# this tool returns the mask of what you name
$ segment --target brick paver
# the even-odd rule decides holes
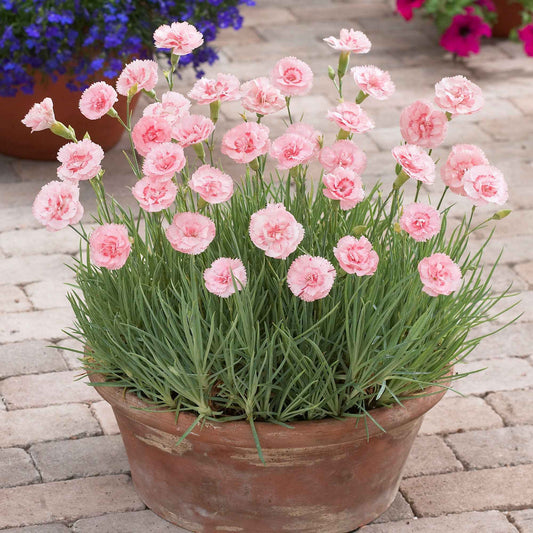
[[[522,302],[515,311],[523,315],[503,333],[484,340],[456,370],[466,372],[487,368],[453,385],[464,397],[449,393],[425,418],[405,470],[405,478],[393,506],[373,524],[362,529],[363,533],[524,533],[533,532],[533,448],[533,183],[531,179],[533,144],[533,60],[524,55],[520,44],[496,40],[470,60],[453,62],[437,45],[438,38],[432,23],[419,17],[407,24],[392,13],[389,0],[258,0],[255,8],[244,7],[245,23],[241,32],[225,31],[218,42],[222,60],[206,72],[229,71],[243,80],[267,74],[272,64],[283,55],[298,55],[315,70],[314,91],[308,96],[294,99],[294,114],[305,112],[307,119],[331,138],[336,128],[324,118],[325,110],[336,102],[324,67],[337,57],[320,39],[346,26],[367,31],[374,45],[370,55],[355,57],[353,63],[372,63],[389,70],[398,90],[386,104],[368,99],[364,105],[376,122],[376,129],[357,140],[369,157],[363,180],[391,179],[391,147],[399,143],[398,119],[403,106],[418,98],[430,98],[433,84],[445,75],[464,74],[482,86],[487,103],[480,113],[453,121],[444,145],[435,150],[435,156],[444,159],[451,144],[460,142],[480,144],[509,181],[511,216],[497,224],[496,237],[487,249],[486,262],[491,265],[505,248],[493,285],[497,292],[511,284],[522,293]],[[0,529],[7,532],[34,533],[181,532],[144,508],[134,491],[113,411],[91,388],[72,379],[79,374],[78,354],[47,346],[80,347],[63,332],[73,318],[65,299],[65,282],[72,282],[72,272],[65,266],[79,250],[74,232],[47,233],[31,216],[31,204],[40,187],[56,175],[56,163],[18,160],[0,156]],[[132,206],[135,202],[130,193],[131,175],[120,151],[128,146],[124,140],[103,159],[110,193]],[[87,223],[95,207],[89,184],[81,184]],[[224,103],[220,114],[234,126],[238,103]],[[284,131],[283,115],[267,119],[273,137]],[[187,90],[194,78],[188,71],[176,89]],[[482,336],[502,325],[500,321],[475,331]],[[470,202],[457,196],[457,205],[468,211]],[[226,171],[238,175],[240,167],[228,164]],[[491,206],[478,208],[481,214],[493,213]]]

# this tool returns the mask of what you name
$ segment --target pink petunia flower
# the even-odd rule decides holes
[[[355,274],[358,276],[373,275],[377,268],[379,260],[378,254],[373,250],[372,245],[364,235],[358,239],[352,236],[345,236],[340,239],[334,249],[334,254],[343,270],[350,274]]]
[[[170,180],[161,180],[148,177],[144,177],[136,183],[132,190],[133,195],[139,203],[140,207],[147,212],[158,212],[170,207],[176,198],[177,188],[175,184]]]
[[[463,177],[465,172],[472,167],[480,165],[488,165],[489,162],[483,151],[478,147],[474,145],[462,144],[453,146],[444,166],[441,167],[441,177],[444,183],[449,187],[452,192],[465,196],[466,195],[463,184]]]
[[[421,148],[415,145],[406,144],[392,148],[392,154],[394,158],[403,169],[408,176],[426,184],[430,184],[434,183],[435,177],[435,164],[432,158]]]
[[[216,233],[215,225],[212,220],[205,216],[198,213],[184,212],[175,215],[171,224],[166,230],[166,235],[172,247],[177,251],[188,254],[196,255],[205,251],[214,238]]]
[[[267,207],[258,211],[251,216],[249,231],[250,237],[255,246],[265,251],[266,256],[278,259],[285,259],[297,249],[304,236],[304,230],[302,225],[298,223],[292,214],[286,210],[283,204],[280,203],[276,204],[268,204]]]
[[[391,96],[395,90],[395,86],[391,79],[390,74],[372,65],[367,66],[358,66],[351,69],[355,81],[363,92],[379,100],[385,100]]]
[[[474,205],[483,205],[488,203],[492,203],[502,205],[508,200],[508,187],[503,175],[497,168],[489,165],[479,165],[471,168],[466,171],[463,176],[463,185],[466,196],[471,199]]]
[[[445,113],[439,110],[435,110],[426,102],[419,100],[403,109],[400,119],[400,127],[402,136],[407,143],[417,145],[426,148],[434,148],[442,143],[446,134],[448,121]]]
[[[54,114],[53,103],[51,98],[46,97],[42,102],[34,104],[22,120],[21,122],[27,127],[31,128],[31,132],[40,131],[50,128],[56,121]]]
[[[142,60],[138,59],[133,61],[124,67],[116,83],[117,92],[122,95],[128,96],[130,89],[135,86],[137,87],[136,93],[142,90],[151,91],[156,86],[158,79],[158,66],[156,62],[152,60]]]
[[[57,158],[62,164],[57,170],[57,174],[60,179],[77,181],[93,179],[101,170],[101,163],[104,156],[104,150],[97,144],[88,139],[84,139],[81,141],[68,143],[62,146],[58,151]]]
[[[292,263],[287,274],[287,283],[292,293],[308,303],[326,297],[331,290],[336,276],[336,271],[332,264],[324,258],[319,256],[315,257],[308,255],[304,255],[295,259]]]
[[[83,92],[79,102],[79,108],[81,113],[87,118],[91,120],[95,120],[101,118],[109,112],[118,99],[117,93],[113,87],[102,81],[94,83]]]
[[[172,137],[183,147],[185,147],[200,143],[208,139],[215,129],[214,123],[208,118],[201,115],[187,115],[173,128]]]
[[[183,117],[189,115],[189,111],[191,106],[191,102],[186,97],[179,93],[171,91],[168,91],[162,95],[161,102],[158,102],[150,104],[144,109],[143,116],[161,117],[165,119],[171,127],[175,127]]]
[[[330,173],[323,175],[323,183],[326,187],[323,191],[324,195],[331,199],[340,201],[340,208],[344,210],[352,209],[356,205],[363,200],[365,195],[360,177],[350,169],[339,167]]]
[[[245,83],[241,86],[242,104],[246,110],[263,115],[268,115],[281,110],[286,106],[285,100],[279,89],[273,86],[269,79],[265,77],[259,77]]]
[[[161,117],[143,116],[134,127],[132,131],[132,136],[136,150],[143,156],[146,156],[152,148],[158,144],[169,142],[171,139],[171,128],[167,121]]]
[[[338,140],[331,146],[322,148],[319,157],[319,161],[326,171],[330,172],[334,170],[338,167],[346,168],[350,169],[358,175],[362,174],[366,167],[367,161],[365,153],[350,140]]]
[[[458,75],[453,77],[445,77],[435,85],[435,103],[442,109],[452,115],[466,115],[471,114],[480,110],[484,103],[484,98],[480,87],[463,76]]]
[[[193,174],[188,182],[189,187],[194,191],[198,193],[202,199],[211,204],[221,203],[229,200],[233,194],[233,180],[229,175],[216,168],[206,164],[199,167]]]
[[[114,270],[122,268],[126,262],[131,251],[131,244],[126,226],[119,224],[104,224],[94,230],[89,238],[91,262],[96,266]]]
[[[286,131],[287,134],[295,134],[300,136],[306,139],[312,144],[313,148],[313,153],[312,157],[314,158],[318,156],[321,149],[321,141],[323,136],[321,132],[313,127],[307,124],[300,122],[296,122],[289,125]]]
[[[274,140],[269,151],[270,155],[278,161],[277,169],[289,169],[308,162],[313,158],[314,152],[314,147],[313,143],[304,137],[291,133],[287,133]]]
[[[363,32],[344,28],[340,32],[340,37],[338,38],[332,36],[322,39],[335,50],[346,52],[363,53],[368,53],[371,48],[371,43],[367,36]]]
[[[439,233],[441,226],[441,221],[439,212],[431,206],[419,203],[413,203],[405,207],[399,222],[401,229],[405,231],[417,242],[424,242]]]
[[[147,154],[143,164],[143,171],[145,175],[153,179],[164,180],[170,180],[175,174],[183,169],[186,163],[183,148],[178,144],[170,142],[163,142],[152,147]]]
[[[228,130],[223,136],[221,144],[221,152],[235,161],[239,163],[249,163],[257,157],[268,152],[270,147],[269,132],[269,128],[263,125],[251,122],[246,122]]]
[[[397,0],[396,5],[397,12],[407,21],[412,20],[414,8],[415,9],[422,7],[427,0]]]
[[[480,16],[476,15],[472,7],[467,7],[464,14],[458,14],[453,17],[451,25],[443,32],[440,41],[440,45],[450,52],[462,57],[467,57],[472,53],[477,54],[480,50],[480,41],[482,36],[491,37],[492,33],[491,27]]]
[[[344,131],[355,133],[363,133],[375,127],[374,124],[363,109],[358,104],[350,102],[345,102],[340,104],[334,109],[328,111],[327,116],[328,119],[334,122]]]
[[[204,41],[202,33],[198,31],[195,27],[187,22],[174,22],[170,25],[163,25],[156,29],[153,36],[156,48],[165,49],[170,49],[174,55],[185,55],[189,54],[194,50],[202,45]]]
[[[460,269],[452,260],[448,255],[441,253],[436,253],[421,260],[418,265],[418,269],[424,292],[431,296],[445,295],[449,295],[460,287],[462,277]]]
[[[232,101],[240,99],[240,82],[234,75],[218,73],[216,79],[202,78],[196,82],[191,90],[188,94],[188,97],[194,100],[199,104],[210,104],[216,101],[224,102],[227,101]]]
[[[76,183],[69,181],[52,181],[41,188],[34,201],[32,208],[32,212],[35,218],[50,231],[57,231],[64,228],[69,225],[77,223],[82,217],[84,212],[83,207],[79,201],[79,196],[80,190]]]
[[[245,267],[240,259],[224,258],[219,258],[213,262],[209,268],[204,271],[204,278],[206,289],[210,292],[222,298],[226,298],[235,293],[235,287],[239,292],[247,285],[247,275]]]
[[[518,30],[518,36],[520,40],[524,43],[524,49],[525,53],[529,56],[533,56],[533,23],[530,23]]]
[[[311,89],[313,81],[313,73],[310,67],[304,62],[291,56],[283,58],[276,63],[271,73],[271,78],[272,84],[280,90],[281,94],[285,96],[304,95],[308,93]]]

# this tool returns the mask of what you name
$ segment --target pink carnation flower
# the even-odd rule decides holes
[[[168,91],[161,96],[161,102],[158,102],[150,104],[144,109],[143,116],[161,117],[165,119],[171,127],[175,127],[183,117],[189,115],[189,110],[191,106],[191,102],[186,97],[179,93],[171,91]]]
[[[122,95],[128,96],[129,92],[132,87],[137,86],[136,93],[142,90],[151,91],[156,86],[158,79],[158,66],[156,62],[152,60],[142,60],[138,59],[133,61],[124,67],[116,83],[117,92]]]
[[[189,54],[194,50],[202,45],[204,41],[203,36],[194,26],[186,22],[174,22],[170,25],[163,25],[156,29],[153,36],[156,48],[165,49],[171,49],[173,54],[180,56]]]
[[[319,161],[326,171],[330,172],[334,170],[338,167],[346,168],[350,169],[357,174],[362,174],[366,167],[367,161],[365,153],[350,140],[338,140],[333,145],[322,149],[319,156]]]
[[[313,148],[313,158],[317,157],[321,149],[322,133],[311,126],[307,124],[300,122],[296,122],[289,125],[286,131],[287,134],[295,134],[300,136],[306,139],[312,144]]]
[[[57,158],[62,164],[57,170],[57,174],[60,179],[77,181],[84,180],[89,180],[95,177],[101,170],[101,163],[104,156],[104,150],[97,144],[88,139],[84,139],[81,141],[68,143],[62,146],[58,151]]]
[[[247,110],[262,115],[268,115],[281,110],[286,106],[285,100],[279,89],[273,86],[269,79],[265,77],[260,77],[245,83],[241,86],[242,105]]]
[[[428,103],[419,100],[403,109],[400,119],[400,126],[402,136],[407,143],[417,145],[426,148],[434,148],[442,143],[446,134],[448,121],[445,113],[439,110],[434,110]]]
[[[427,0],[397,0],[396,5],[397,12],[407,21],[411,20],[413,16],[413,10],[421,7]]]
[[[200,143],[204,141],[213,133],[215,126],[213,122],[208,118],[201,115],[188,115],[183,118],[174,128],[172,132],[172,137],[183,147],[185,147]]]
[[[351,69],[355,81],[363,92],[379,100],[385,100],[391,96],[395,90],[395,86],[391,79],[390,74],[386,71],[381,70],[377,67],[371,65],[369,66],[358,66]]]
[[[434,183],[435,177],[435,164],[432,158],[421,148],[415,145],[406,144],[393,148],[392,153],[394,158],[408,176],[426,184],[430,184]]]
[[[314,152],[314,146],[311,141],[299,135],[290,133],[286,133],[275,140],[272,144],[269,152],[272,157],[278,160],[277,169],[289,169],[308,162],[312,159]]]
[[[304,230],[302,225],[298,223],[292,214],[286,210],[283,204],[280,203],[276,204],[270,204],[264,209],[258,211],[251,216],[249,231],[250,237],[255,246],[265,251],[266,256],[278,259],[285,259],[297,249],[304,236]]]
[[[373,275],[376,271],[379,260],[378,254],[373,250],[372,245],[364,235],[358,239],[352,236],[345,236],[340,239],[334,249],[334,254],[343,270],[350,274],[355,274],[358,276]]]
[[[441,253],[436,253],[421,260],[418,265],[418,269],[423,286],[422,290],[430,296],[449,295],[460,287],[462,277],[460,269],[452,260],[448,255]]]
[[[94,230],[91,235],[89,240],[90,248],[90,257],[91,261],[95,266],[102,267],[112,270],[120,269],[126,262],[131,251],[131,244],[126,226],[119,224],[104,224]]]
[[[87,118],[91,120],[95,120],[101,118],[111,110],[118,99],[117,93],[113,87],[102,81],[94,83],[83,92],[79,102],[79,108],[81,113]]]
[[[271,78],[273,85],[279,89],[282,95],[286,96],[303,95],[307,94],[311,89],[313,81],[313,73],[310,67],[304,62],[292,56],[283,58],[276,63],[271,73]]]
[[[340,39],[332,36],[323,39],[326,43],[334,49],[339,51],[359,53],[368,53],[371,48],[371,43],[367,36],[363,32],[344,28],[340,32]]]
[[[235,287],[239,292],[247,285],[247,275],[245,267],[240,259],[224,258],[219,258],[212,263],[210,268],[204,270],[204,279],[207,290],[212,293],[222,298],[226,298],[235,293]]]
[[[176,198],[177,188],[175,184],[170,180],[161,180],[148,177],[144,177],[136,183],[132,190],[133,195],[139,203],[140,207],[147,212],[158,212],[170,207]]]
[[[336,123],[342,130],[354,133],[363,133],[375,127],[373,122],[358,104],[350,102],[345,102],[340,104],[334,109],[328,111],[327,118]]]
[[[196,255],[205,251],[214,238],[216,233],[215,225],[212,220],[205,216],[198,213],[184,212],[175,215],[171,224],[166,230],[166,235],[172,247],[177,251],[188,254]]]
[[[143,171],[145,175],[153,179],[164,180],[170,180],[175,174],[183,169],[186,163],[183,148],[178,144],[170,142],[164,142],[155,145],[151,148],[146,157],[143,164]]]
[[[400,219],[400,228],[408,233],[412,238],[418,242],[424,242],[439,233],[441,226],[441,221],[439,212],[434,208],[428,205],[417,203],[413,203],[405,207],[404,211]]]
[[[32,211],[34,217],[50,231],[57,231],[64,228],[69,225],[77,223],[83,215],[83,207],[79,201],[79,187],[75,183],[68,181],[52,181],[41,188],[34,201]]]
[[[339,167],[330,173],[323,175],[323,183],[326,187],[323,191],[324,195],[331,199],[340,201],[340,208],[344,210],[348,210],[353,208],[357,204],[363,200],[365,195],[360,177],[350,169]]]
[[[292,263],[287,274],[287,283],[292,293],[307,302],[311,302],[326,297],[331,290],[336,274],[335,268],[329,261],[322,257],[315,257],[308,255],[304,255],[295,259]]]
[[[202,199],[211,204],[221,203],[229,200],[233,194],[233,180],[229,175],[216,168],[206,164],[199,167],[193,174],[188,183],[189,187],[194,191],[198,193]]]
[[[453,77],[445,77],[435,85],[435,103],[443,110],[453,115],[464,115],[471,114],[480,110],[484,103],[484,98],[480,87],[463,76],[458,75]]]
[[[479,165],[488,165],[489,162],[484,153],[480,148],[474,145],[462,144],[453,146],[445,164],[441,169],[441,176],[443,181],[455,194],[466,195],[463,185],[463,177],[466,170]]]
[[[238,100],[240,97],[240,82],[234,75],[218,73],[216,79],[202,78],[195,83],[188,96],[199,104],[210,104],[216,101],[224,102]]]
[[[21,122],[27,127],[31,128],[31,132],[39,131],[49,129],[56,121],[54,114],[53,103],[51,99],[47,97],[42,102],[34,104],[22,120]]]
[[[171,128],[167,121],[160,117],[143,116],[134,127],[132,132],[132,136],[136,150],[143,156],[146,156],[152,148],[158,144],[169,142],[171,139]]]
[[[247,122],[234,127],[227,131],[222,138],[221,147],[221,152],[235,161],[239,163],[248,163],[257,157],[268,152],[270,147],[269,132],[269,128],[263,125],[251,122]]]
[[[492,203],[500,205],[504,204],[508,199],[508,190],[506,182],[501,171],[494,167],[489,165],[478,165],[469,169],[464,173],[463,180],[463,186],[467,197],[471,199],[474,205],[483,205],[488,203]]]

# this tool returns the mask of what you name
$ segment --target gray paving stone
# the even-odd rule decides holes
[[[73,272],[67,268],[65,264],[72,264],[72,257],[61,254],[54,254],[52,255],[37,255],[21,257],[12,257],[4,259],[0,262],[0,278],[4,283],[17,284],[24,284],[52,279],[60,281],[71,281],[73,278]]]
[[[82,344],[76,340],[72,338],[68,338],[58,342],[58,346],[60,347],[59,352],[63,358],[68,368],[72,370],[76,370],[81,368],[82,364],[80,360],[84,355],[71,350],[82,350]]]
[[[525,510],[516,511],[509,513],[510,518],[512,522],[518,529],[519,533],[529,533],[533,532],[533,509],[523,509]]]
[[[463,470],[461,463],[457,460],[452,451],[445,443],[443,439],[437,436],[419,436],[415,441],[405,466],[403,474],[404,478],[416,476],[443,473]]]
[[[67,293],[73,292],[75,290],[72,286],[60,281],[49,280],[29,284],[24,287],[25,292],[36,310],[40,310],[51,309],[61,307],[70,307],[70,304],[67,299]]]
[[[8,448],[4,449],[0,449],[0,488],[4,488],[36,482],[40,480],[39,474],[33,464],[31,457],[21,448]]]
[[[115,533],[119,531],[126,531],[130,533],[188,533],[187,531],[160,518],[149,510],[124,513],[113,513],[103,516],[79,520],[73,524],[72,529],[75,533]]]
[[[120,432],[116,419],[110,404],[105,401],[99,401],[91,404],[91,411],[97,420],[101,427],[105,435],[114,435]]]
[[[27,341],[0,345],[0,379],[12,376],[66,370],[67,368],[59,350],[51,347],[44,341]]]
[[[29,311],[32,307],[30,302],[24,292],[21,288],[13,285],[0,285],[0,313],[11,313],[25,311]]]
[[[57,524],[42,524],[34,526],[30,526],[18,528],[11,528],[3,530],[3,533],[67,533],[71,531],[68,527],[62,524],[55,523]]]
[[[66,228],[61,231],[51,232],[44,228],[37,229],[22,229],[0,233],[0,248],[7,256],[21,256],[41,254],[47,255],[54,254],[76,254],[79,250],[80,237],[71,228]]]
[[[29,205],[27,209],[19,207],[4,207],[0,208],[0,232],[5,232],[20,229],[42,228],[42,226],[33,216]]]
[[[488,395],[485,399],[504,420],[507,425],[523,425],[528,424],[533,425],[533,391],[532,389],[493,393]]]
[[[392,522],[396,521],[410,518],[414,517],[413,511],[408,503],[400,492],[398,492],[395,499],[388,510],[375,520],[374,519],[373,524],[378,524],[388,522]]]
[[[482,340],[480,344],[468,357],[468,361],[479,359],[485,359],[498,358],[510,356],[525,356],[533,353],[533,328],[525,324],[512,324],[501,331]],[[472,331],[472,337],[482,336],[499,328],[501,324],[487,324]]]

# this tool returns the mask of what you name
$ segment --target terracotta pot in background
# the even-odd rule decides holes
[[[498,17],[497,23],[492,27],[492,37],[500,37],[507,38],[511,30],[520,26],[522,22],[521,14],[523,9],[521,5],[510,0],[493,0],[496,6]]]
[[[440,400],[445,392],[438,389],[427,390],[436,394],[404,402],[404,407],[381,408],[373,411],[372,416],[386,431],[369,422],[368,433],[362,420],[357,426],[354,419],[295,422],[292,429],[268,423],[256,423],[266,465],[260,462],[249,424],[244,421],[205,424],[202,428],[196,427],[180,445],[176,446],[177,440],[196,419],[192,414],[180,413],[177,426],[174,413],[153,410],[134,395],[115,387],[101,386],[96,389],[113,407],[126,449],[136,490],[145,504],[161,517],[190,531],[208,533],[223,531],[238,531],[242,533],[278,533],[282,531],[319,533],[346,533],[372,521],[388,508],[396,496],[404,465],[425,413]],[[103,382],[104,376],[93,374],[90,378],[94,383]]]

